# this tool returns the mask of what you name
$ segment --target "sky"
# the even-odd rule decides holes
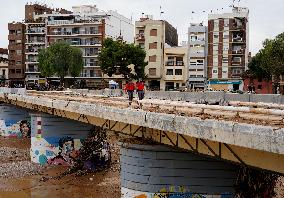
[[[178,29],[179,38],[179,42],[183,41],[187,41],[187,33],[190,23],[198,22],[198,23],[203,21],[206,26],[207,24],[207,17],[211,10],[215,13],[230,12],[233,0],[37,0],[38,3],[46,4],[51,7],[58,8],[56,7],[72,10],[72,6],[79,5],[97,5],[98,8],[102,10],[117,10],[117,12],[133,20],[133,23],[141,17],[143,13],[153,15],[155,19],[165,19],[175,27]],[[284,31],[284,0],[235,0],[235,6],[243,6],[248,7],[250,11],[249,16],[249,49],[254,56],[262,46],[262,42],[267,38],[271,39]],[[9,0],[1,4],[0,11],[0,48],[8,48],[8,22],[21,21],[24,19],[24,7],[27,2],[34,2],[36,1],[16,0]],[[163,15],[159,13],[164,12]]]

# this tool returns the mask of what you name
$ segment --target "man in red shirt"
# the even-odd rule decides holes
[[[133,94],[135,89],[135,85],[130,78],[129,81],[127,83],[125,87],[125,91],[127,91],[129,99],[129,105],[131,105],[133,98]]]
[[[142,100],[144,97],[144,86],[145,88],[144,83],[140,78],[139,80],[136,84],[137,91],[139,100]]]

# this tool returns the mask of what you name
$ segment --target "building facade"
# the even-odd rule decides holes
[[[166,47],[165,50],[165,56],[164,54],[165,59],[163,73],[163,77],[161,86],[161,90],[167,90],[165,91],[173,90],[177,90],[182,89],[186,87],[186,83],[188,79],[188,66],[187,68],[188,62],[188,48],[186,47]]]
[[[8,60],[9,58],[8,70],[9,68],[8,74],[9,72],[10,85],[12,86],[16,85],[17,86],[24,86],[25,80],[25,69],[26,71],[25,62],[25,25],[22,23],[17,23],[13,22],[8,24],[9,35],[8,36],[9,43],[8,47],[9,53]]]
[[[8,49],[6,49],[0,48],[0,85],[7,82],[9,80],[8,73]]]
[[[188,65],[188,85],[189,89],[206,89],[207,79],[207,64],[208,42],[207,27],[202,24],[195,24],[191,23],[189,28],[188,31],[188,45],[189,53],[188,51],[189,56]]]
[[[232,13],[216,14],[209,14],[208,19],[208,56],[207,60],[208,68],[208,88],[215,90],[243,90],[244,83],[241,77],[242,73],[247,69],[248,64],[249,42],[248,38],[249,34],[249,30],[248,17],[249,12],[248,8],[237,7],[233,7]]]
[[[33,4],[27,4],[25,7],[25,23],[18,24],[9,24],[9,31],[12,33],[9,36],[10,43],[9,48],[11,56],[11,69],[8,71],[13,75],[10,77],[15,77],[14,72],[18,78],[21,77],[21,82],[24,83],[30,84],[38,83],[41,78],[40,72],[38,66],[38,54],[41,49],[45,49],[54,42],[63,41],[67,42],[72,46],[80,48],[83,54],[84,62],[84,68],[81,74],[78,78],[88,81],[100,82],[104,76],[100,69],[98,58],[102,45],[103,40],[106,38],[120,39],[129,43],[133,43],[134,27],[131,20],[119,14],[115,11],[101,11],[95,6],[86,5],[73,7],[73,12],[61,8],[53,9],[50,8],[45,5]],[[17,30],[17,37],[21,44],[22,49],[21,56],[21,76],[18,70],[12,70],[12,63],[17,62],[14,58],[14,50],[16,41],[14,37],[15,31],[13,30]],[[20,34],[21,32],[21,38],[18,38]]]
[[[40,50],[47,47],[46,38],[47,29],[46,24],[46,16],[55,12],[62,14],[69,14],[73,12],[60,8],[54,9],[50,8],[45,5],[33,4],[26,4],[25,9],[25,30],[26,28],[25,36],[26,34],[25,43],[25,68],[26,66],[25,75],[25,80],[27,85],[38,83],[40,79],[44,79],[40,74],[38,66],[38,55]]]
[[[165,46],[178,46],[178,39],[177,30],[173,27],[166,21],[162,20],[153,20],[152,16],[146,16],[145,18],[141,18],[140,20],[135,22],[135,44],[139,46],[146,51],[146,56],[145,61],[149,63],[145,68],[145,74],[148,76],[146,84],[147,84],[149,89],[154,89],[158,90],[162,88],[161,83],[162,85],[164,71],[165,55]]]
[[[64,41],[68,43],[72,46],[80,48],[83,54],[84,64],[84,68],[79,79],[85,79],[89,85],[92,81],[95,84],[101,83],[102,79],[108,79],[108,76],[103,74],[100,68],[98,57],[102,47],[102,44],[105,38],[120,39],[125,41],[128,43],[133,43],[133,26],[130,20],[114,11],[107,11],[109,12],[100,11],[94,6],[82,6],[73,8],[74,14],[52,14],[47,17],[47,36],[46,34],[47,42],[47,46],[55,42]]]

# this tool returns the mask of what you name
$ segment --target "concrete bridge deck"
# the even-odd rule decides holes
[[[0,93],[0,101],[10,104],[71,119],[107,128],[107,129],[116,131],[134,136],[146,138],[164,144],[194,152],[206,155],[277,172],[284,174],[284,134],[283,119],[284,111],[276,109],[269,109],[259,108],[253,109],[249,107],[225,107],[213,105],[206,105],[202,106],[189,103],[176,101],[174,103],[156,100],[145,100],[143,109],[135,109],[136,105],[131,108],[127,108],[127,103],[125,98],[113,98],[95,97],[89,98],[85,97],[47,94],[19,95],[15,94],[6,94]]]

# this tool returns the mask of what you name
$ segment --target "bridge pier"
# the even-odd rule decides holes
[[[64,165],[68,166],[72,164],[77,156],[79,150],[82,145],[82,140],[86,138],[92,127],[92,125],[87,124],[50,115],[41,113],[35,113],[31,115],[31,161],[42,164],[42,165],[47,164]]]
[[[9,137],[17,137],[21,138],[22,137],[29,136],[30,134],[30,121],[29,110],[10,105],[6,104],[0,104],[0,136]]]
[[[190,153],[178,151],[168,147],[159,145],[143,145],[127,144],[123,143],[121,147],[121,185],[122,197],[126,198],[131,197],[137,198],[176,197],[188,197],[225,198],[233,197],[234,188],[233,189],[237,176],[237,166],[226,162]]]

